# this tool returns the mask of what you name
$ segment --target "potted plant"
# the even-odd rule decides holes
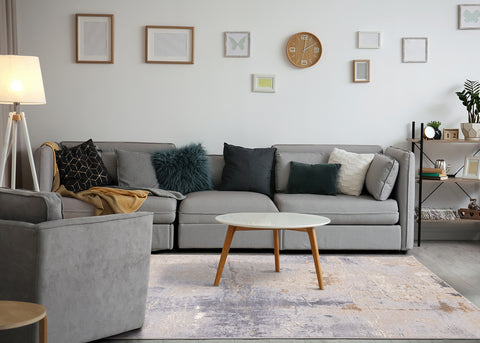
[[[479,113],[480,107],[480,84],[478,81],[466,80],[464,84],[464,90],[460,92],[456,92],[456,94],[462,103],[466,107],[468,114],[468,123],[461,123],[461,130],[464,135],[466,140],[480,140],[480,117]]]
[[[441,124],[441,122],[439,121],[431,121],[426,125],[431,127],[435,130],[435,134],[434,139],[436,140],[440,140],[442,135],[442,134],[439,128]]]

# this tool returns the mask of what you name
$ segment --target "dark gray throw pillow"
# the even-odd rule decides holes
[[[208,190],[212,189],[212,183],[210,174],[210,170],[207,157],[206,152],[201,144],[191,144],[180,148],[158,151],[152,154],[152,163],[155,170],[158,183],[160,189],[175,191],[185,194],[198,191]]]
[[[290,172],[286,192],[289,193],[301,194],[305,193],[312,194],[335,195],[337,194],[337,179],[341,164],[308,164],[292,161],[290,164]]]
[[[374,158],[371,163],[366,175],[365,182],[365,186],[368,192],[377,200],[384,200],[388,199],[395,185],[395,184],[399,169],[399,163],[394,159],[388,156],[381,154],[375,154]]]
[[[133,187],[158,188],[158,183],[154,169],[151,160],[152,153],[120,150],[116,150],[118,185],[121,187]]]
[[[224,143],[223,156],[224,154],[225,165],[222,174],[222,181],[220,186],[220,190],[242,191],[246,191],[262,193],[272,197],[273,193],[272,175],[274,159],[276,148],[246,148]]]

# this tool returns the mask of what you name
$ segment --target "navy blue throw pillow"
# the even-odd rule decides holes
[[[337,195],[337,178],[341,165],[342,164],[306,164],[292,161],[290,164],[290,172],[286,192],[300,194],[306,193],[310,194]]]
[[[220,186],[220,190],[242,191],[246,191],[262,193],[272,197],[273,193],[272,175],[275,152],[276,148],[255,148],[253,149],[241,147],[224,143],[224,148],[223,152],[225,163],[222,175],[222,181]]]
[[[154,168],[160,189],[175,191],[185,194],[198,191],[208,190],[212,189],[212,184],[206,151],[201,144],[191,144],[180,148],[158,151],[152,154],[151,160]]]

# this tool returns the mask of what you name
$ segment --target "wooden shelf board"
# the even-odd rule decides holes
[[[480,180],[476,179],[455,178],[454,178],[449,178],[445,180],[438,180],[426,179],[422,179],[422,182],[429,182],[438,183],[442,182],[447,183],[479,183],[480,181]],[[416,182],[419,182],[419,178],[416,178]]]
[[[459,143],[480,144],[480,141],[470,140],[461,139],[455,140],[448,140],[440,139],[442,140],[427,139],[423,139],[424,143],[452,143],[456,144]],[[419,138],[411,139],[413,138],[408,138],[407,140],[414,143],[419,143],[420,141],[420,139]]]
[[[422,220],[422,223],[480,223],[480,220],[466,219],[458,219],[454,220]]]

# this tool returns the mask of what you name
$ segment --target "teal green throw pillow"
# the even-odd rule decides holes
[[[180,148],[158,151],[152,154],[151,160],[154,168],[159,186],[158,188],[166,190],[175,191],[185,194],[198,191],[208,190],[212,189],[212,184],[206,151],[201,144],[191,144]]]
[[[286,192],[300,194],[305,193],[312,194],[335,195],[337,194],[337,178],[341,165],[342,164],[306,164],[292,161],[290,164],[290,172]]]

